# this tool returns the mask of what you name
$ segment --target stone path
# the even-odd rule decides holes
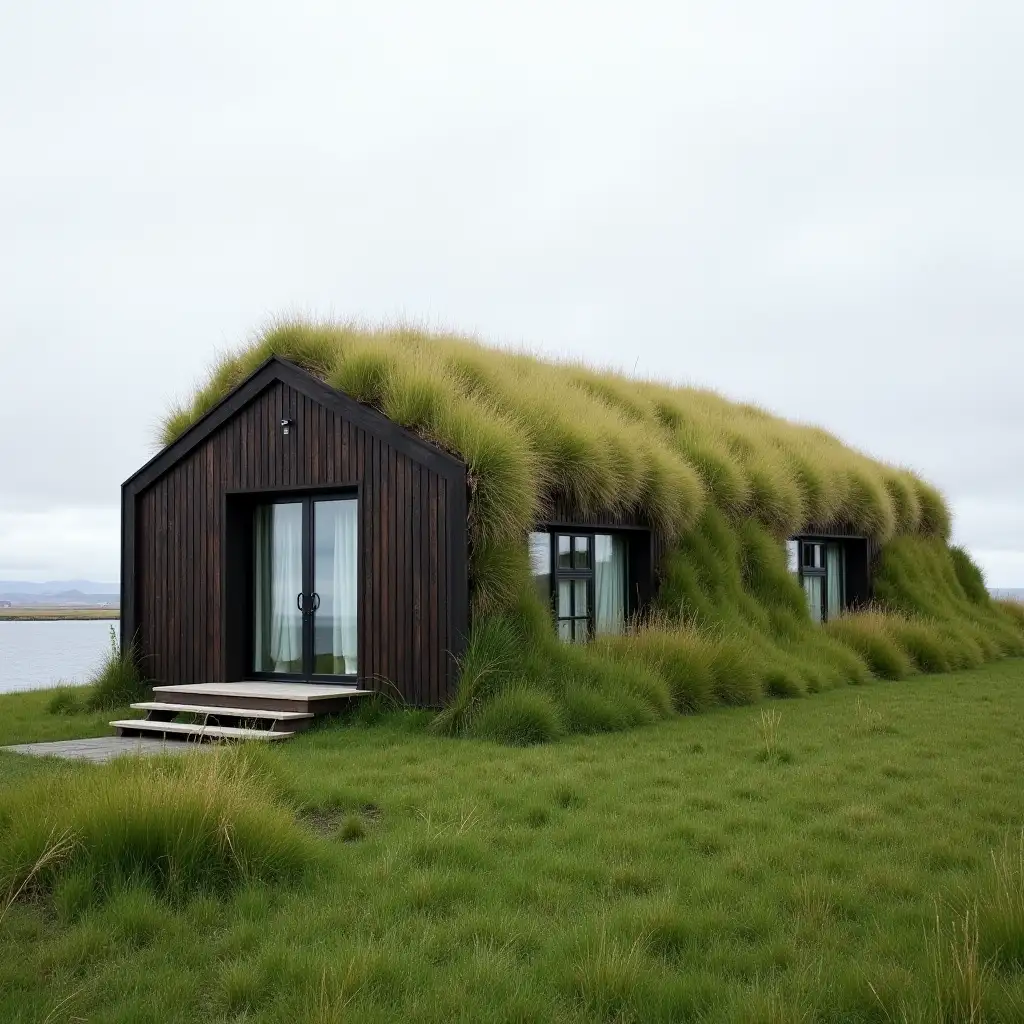
[[[23,744],[0,747],[0,750],[42,757],[47,756],[96,762],[105,762],[119,756],[130,755],[147,756],[165,754],[172,755],[210,749],[217,745],[209,743],[166,742],[160,739],[140,737],[100,737],[94,738]]]

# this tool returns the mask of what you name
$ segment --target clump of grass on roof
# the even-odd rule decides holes
[[[206,384],[166,419],[161,439],[169,444],[272,354],[287,359],[465,461],[469,475],[470,576],[473,628],[459,691],[433,726],[447,734],[483,734],[520,744],[567,733],[614,730],[720,704],[746,704],[765,696],[790,698],[836,686],[975,664],[1003,655],[1024,653],[1024,615],[990,601],[980,572],[963,550],[949,547],[950,515],[940,492],[908,470],[871,459],[816,427],[792,423],[751,405],[731,402],[712,391],[674,386],[423,331],[290,322],[278,324],[215,365]],[[562,500],[586,514],[639,516],[666,539],[657,609],[618,637],[604,638],[584,649],[558,643],[549,616],[532,594],[525,536]],[[801,586],[787,569],[782,541],[793,534],[833,529],[866,536],[882,546],[883,556],[875,571],[877,606],[820,628],[811,624]]]

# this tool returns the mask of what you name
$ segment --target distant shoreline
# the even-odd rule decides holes
[[[8,608],[0,608],[0,622],[7,621],[54,621],[77,620],[107,620],[116,621],[120,619],[119,609],[107,608],[92,608],[30,607],[20,606]]]

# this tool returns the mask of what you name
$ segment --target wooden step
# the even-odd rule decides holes
[[[212,715],[223,717],[280,721],[312,720],[314,716],[312,712],[287,711],[267,708],[257,709],[244,709],[201,704],[188,704],[157,701],[147,701],[130,704],[131,708],[148,712],[167,713],[173,718],[179,714]]]
[[[110,722],[120,736],[145,735],[160,735],[168,739],[199,742],[206,740],[220,739],[243,740],[250,739],[272,741],[283,740],[296,735],[291,731],[277,731],[182,723],[156,721],[145,719],[130,719]]]
[[[276,710],[318,714],[332,714],[341,711],[351,699],[369,695],[372,691],[362,690],[353,685],[313,684],[264,681],[243,681],[227,683],[172,684],[154,687],[154,696],[163,702],[213,706],[246,710]]]

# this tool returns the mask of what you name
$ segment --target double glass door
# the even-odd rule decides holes
[[[254,514],[253,674],[298,679],[355,676],[358,670],[358,505],[355,498],[304,498],[258,505]]]

